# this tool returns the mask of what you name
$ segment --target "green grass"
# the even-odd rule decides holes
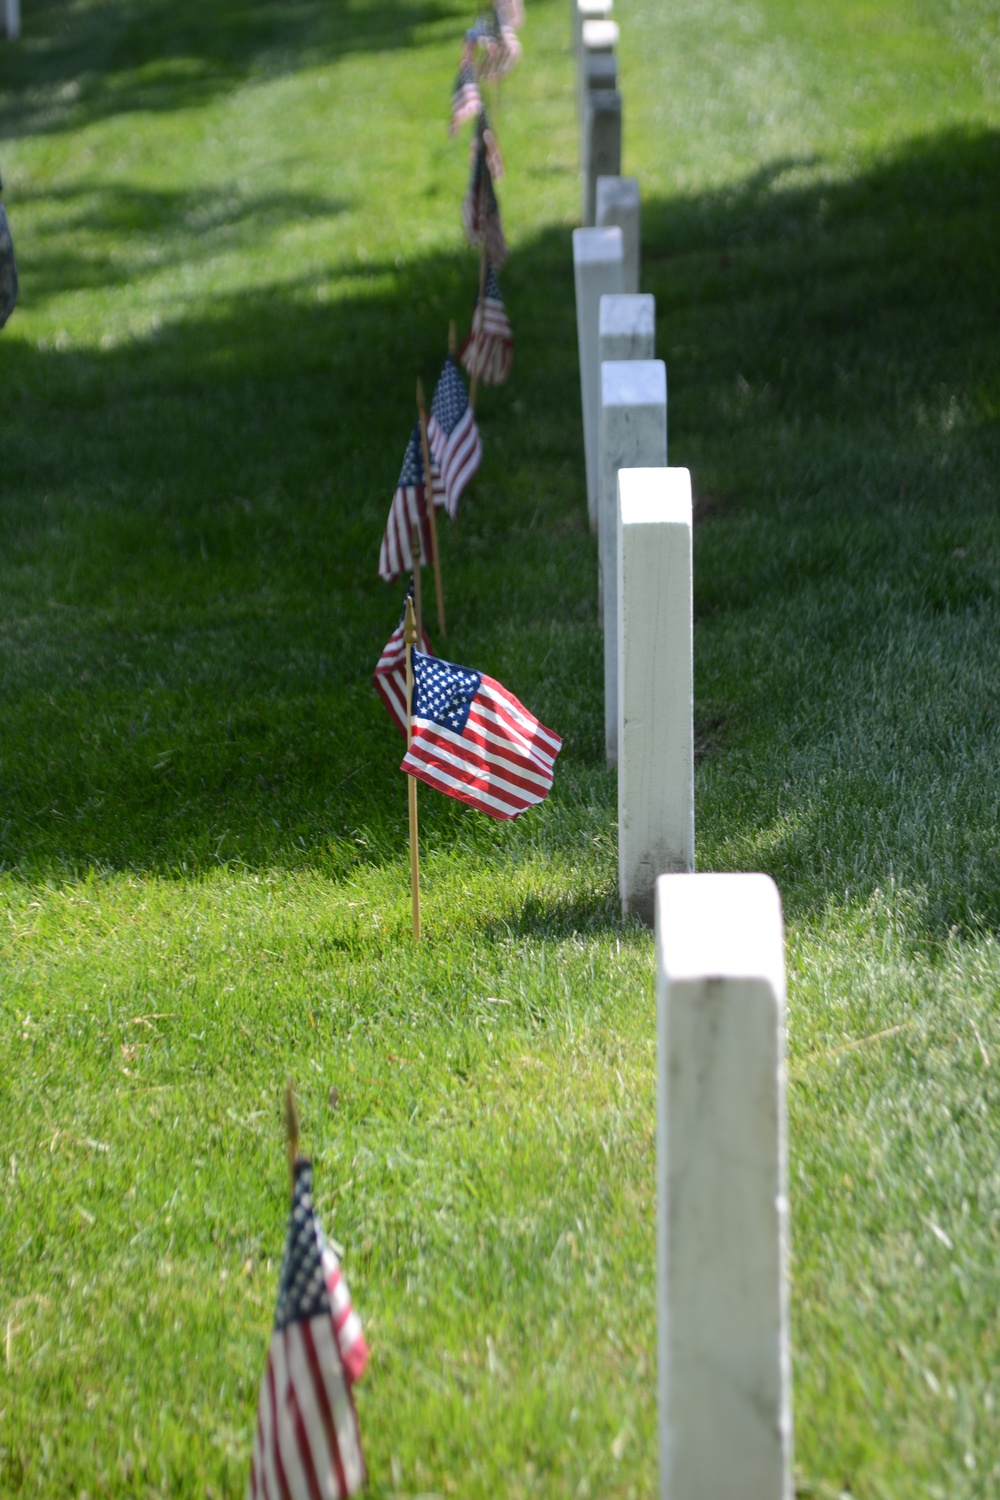
[[[427,792],[421,796],[426,942],[410,945],[401,746],[370,686],[370,669],[398,614],[400,593],[375,579],[378,542],[413,412],[414,380],[435,377],[449,318],[466,319],[477,275],[457,222],[467,151],[443,126],[466,8],[401,0],[195,5],[189,0],[36,0],[19,46],[0,50],[0,166],[21,269],[22,303],[0,338],[0,1099],[0,1494],[241,1495],[281,1256],[286,1185],[279,1112],[283,1079],[295,1075],[320,1194],[374,1352],[358,1401],[375,1496],[651,1496],[656,1492],[653,943],[617,917],[614,783],[603,771],[594,545],[585,524],[569,230],[579,201],[566,5],[531,0],[522,67],[503,91],[505,292],[518,343],[511,384],[482,398],[485,464],[443,549],[451,654],[502,679],[566,739],[551,799],[503,828]],[[701,869],[765,869],[778,880],[787,914],[796,1465],[803,1494],[984,1500],[999,1491],[1000,899],[998,746],[1000,25],[988,0],[902,4],[623,0],[626,167],[643,181],[644,267],[670,381],[670,457],[695,479],[697,856]]]

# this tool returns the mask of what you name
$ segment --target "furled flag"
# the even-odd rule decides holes
[[[480,19],[476,35],[485,55],[482,67],[483,76],[492,79],[499,79],[507,75],[520,59],[523,51],[509,8],[501,4],[493,7],[489,15]]]
[[[463,224],[470,244],[477,248],[485,243],[488,260],[499,269],[506,260],[506,247],[494,188],[490,156],[496,152],[495,143],[483,111],[472,143],[470,180],[462,207]]]
[[[482,310],[477,296],[471,329],[460,351],[460,361],[471,377],[478,370],[478,379],[485,387],[503,384],[509,376],[513,355],[513,340],[511,327],[507,317],[497,278],[492,266],[488,264]]]
[[[374,670],[373,682],[391,717],[405,738],[407,734],[407,708],[404,630],[405,618],[405,605],[399,623],[383,650]],[[433,655],[432,645],[424,628],[421,638],[421,650],[428,656]],[[412,582],[407,597],[412,597],[413,587]]]
[[[540,724],[502,685],[485,675],[413,650],[414,689],[411,745],[400,767],[440,791],[501,820],[513,818],[545,798],[552,785],[555,759],[562,745],[561,738]]]
[[[473,46],[467,40],[460,67],[452,93],[450,133],[454,134],[465,121],[478,116],[482,110],[482,99],[477,82],[473,60],[474,51]]]
[[[378,571],[381,578],[390,582],[413,568],[412,529],[416,524],[419,528],[422,561],[429,561],[431,546],[420,427],[416,421],[406,452],[396,491],[394,495],[381,546]]]
[[[364,1370],[369,1352],[336,1256],[324,1237],[314,1211],[311,1162],[298,1157],[275,1319],[266,1367],[260,1386],[257,1423],[246,1500],[337,1500],[355,1494],[367,1480],[351,1387]]]
[[[524,24],[525,14],[523,0],[496,0],[495,9],[498,20],[501,26],[506,25],[518,31]]]
[[[452,357],[447,355],[434,393],[428,425],[428,440],[432,459],[436,465],[444,488],[445,502],[450,518],[455,519],[459,500],[467,484],[479,468],[482,457],[482,445],[477,425],[461,378]]]

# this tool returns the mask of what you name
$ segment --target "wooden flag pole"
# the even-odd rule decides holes
[[[299,1136],[299,1123],[292,1082],[288,1080],[286,1087],[284,1115],[287,1153],[291,1187],[294,1195]]]
[[[473,364],[469,398],[470,409],[474,415],[479,378],[480,356],[484,315],[484,304],[487,273],[487,253],[484,230],[484,239],[481,253],[479,295],[476,312],[478,316],[478,322],[475,326],[475,335]]]
[[[408,796],[413,939],[419,942],[421,935],[419,880],[419,858],[417,804],[417,782],[415,777],[408,774]],[[407,596],[405,608],[404,639],[406,654],[407,738],[408,750],[412,743],[413,673],[412,647],[418,644],[417,622],[412,600]]]
[[[418,378],[417,385],[417,404],[421,435],[427,509],[428,513],[431,547],[431,557],[434,573],[439,634],[443,638],[446,634],[440,561],[438,545],[432,473],[427,432],[427,423],[422,383]]]
[[[448,345],[448,352],[451,359],[455,362],[457,354],[457,346],[456,327],[454,319],[449,320]]]
[[[411,545],[413,560],[413,599],[416,619],[417,639],[418,643],[422,641],[423,635],[421,593],[421,545],[419,524],[415,523],[412,528]]]

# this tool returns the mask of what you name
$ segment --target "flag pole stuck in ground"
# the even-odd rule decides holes
[[[446,637],[442,582],[436,523],[433,476],[427,431],[427,421],[422,381],[418,378],[416,391],[424,470],[432,561],[435,584],[439,634]]]
[[[418,525],[413,524],[411,541],[413,556],[413,596],[418,642],[423,636],[421,561],[421,553],[420,530]]]
[[[419,880],[419,857],[416,778],[411,774],[407,776],[408,792],[411,886],[413,940],[419,942],[421,935]],[[412,745],[413,727],[413,695],[414,687],[413,664],[413,649],[419,641],[417,623],[411,598],[407,597],[405,608],[404,638],[406,657],[407,732],[407,745],[408,755]]]

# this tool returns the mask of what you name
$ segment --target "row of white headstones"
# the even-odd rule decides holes
[[[790,1500],[792,1493],[784,1035],[785,983],[781,905],[776,885],[763,874],[694,874],[694,800],[692,491],[689,470],[667,466],[667,367],[654,357],[655,298],[640,293],[640,183],[620,175],[622,103],[617,74],[618,29],[608,0],[571,0],[581,146],[583,226],[573,236],[588,512],[599,550],[598,605],[604,636],[605,744],[607,767],[618,771],[619,889],[623,913],[655,923],[657,960],[657,1156],[660,1500]]]
[[[17,40],[20,35],[21,24],[20,19],[20,0],[4,0],[3,17],[3,35],[9,40]]]

